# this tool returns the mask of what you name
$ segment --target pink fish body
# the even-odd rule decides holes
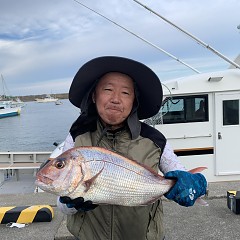
[[[154,202],[164,194],[169,191],[174,184],[174,180],[165,179],[149,168],[129,159],[105,149],[97,147],[80,147],[73,148],[63,153],[58,157],[52,160],[41,169],[37,174],[36,185],[45,191],[61,196],[68,196],[73,199],[78,197],[82,197],[86,200],[90,200],[97,204],[105,204],[129,206],[135,206],[146,205]]]

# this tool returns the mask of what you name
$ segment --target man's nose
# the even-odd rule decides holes
[[[114,103],[119,103],[121,98],[120,97],[120,93],[116,92],[114,92],[112,96],[111,101]]]

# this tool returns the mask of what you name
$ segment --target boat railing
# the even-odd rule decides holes
[[[12,177],[15,173],[16,179],[19,180],[19,173],[20,171],[24,173],[31,171],[35,176],[37,170],[41,165],[44,162],[48,159],[51,153],[52,152],[0,152],[0,184],[4,182],[6,178]]]
[[[44,151],[39,151],[34,152],[0,152],[0,164],[2,163],[6,163],[25,162],[34,162],[32,163],[42,162],[46,161],[49,157],[51,153],[52,152]]]

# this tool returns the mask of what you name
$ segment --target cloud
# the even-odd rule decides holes
[[[225,62],[164,21],[135,2],[128,0],[101,0],[97,1],[87,0],[77,2],[73,0],[45,0],[39,1],[23,0],[19,1],[11,0],[2,0],[0,12],[1,16],[0,25],[0,71],[13,95],[19,95],[44,93],[51,88],[54,93],[67,92],[72,79],[81,65],[92,58],[103,55],[118,55],[136,59],[150,66],[164,79],[184,75],[195,74],[191,70],[172,59],[164,53],[149,45],[120,27],[105,18],[110,19],[187,63],[202,71],[209,71],[227,67]],[[222,52],[233,60],[239,53],[239,40],[240,36],[237,30],[239,23],[238,11],[240,4],[238,0],[223,1],[219,0],[211,1],[164,0],[164,1],[145,0],[141,2],[171,21],[218,50]],[[80,3],[84,4],[106,17],[104,18],[84,7]]]

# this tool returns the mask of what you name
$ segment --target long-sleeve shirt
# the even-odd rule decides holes
[[[186,170],[174,152],[171,146],[167,141],[160,159],[159,164],[159,170],[164,174],[170,171],[179,170]],[[74,142],[72,137],[69,133],[68,135],[63,143],[58,147],[57,151],[52,153],[51,158],[57,157],[59,155],[63,152],[68,150],[69,149],[74,147]],[[60,210],[65,214],[74,214],[78,211],[74,208],[69,208],[64,204],[60,203],[58,197],[57,205]]]

